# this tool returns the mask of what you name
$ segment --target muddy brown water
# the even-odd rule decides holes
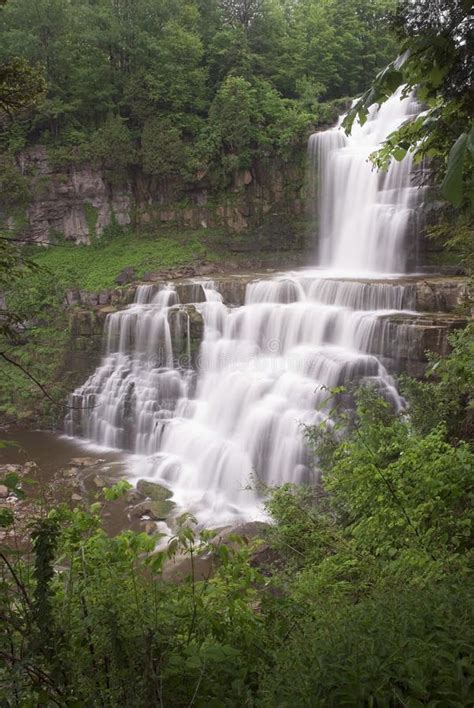
[[[92,451],[77,440],[46,431],[13,430],[0,432],[0,440],[5,441],[12,444],[0,450],[0,464],[23,464],[28,461],[35,461],[46,480],[60,469],[68,466],[73,458],[84,457],[94,457],[105,460],[108,464],[124,462],[124,455],[118,451]]]
[[[72,493],[76,492],[87,502],[92,502],[101,491],[100,481],[104,479],[104,486],[108,486],[126,477],[127,455],[119,451],[105,450],[87,446],[79,441],[47,431],[9,430],[0,432],[0,441],[9,443],[0,449],[0,466],[8,464],[23,465],[28,462],[34,461],[38,467],[29,475],[34,484],[23,484],[27,496],[41,498],[46,489],[53,502],[71,502]],[[109,533],[116,533],[125,528],[143,529],[143,524],[135,520],[130,520],[125,502],[120,500],[105,506],[103,515],[105,527]],[[79,467],[72,461],[78,458],[93,458],[94,464]],[[74,490],[71,485],[77,485]]]

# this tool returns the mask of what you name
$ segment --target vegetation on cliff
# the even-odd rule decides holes
[[[291,3],[284,0],[189,0],[180,3],[173,0],[109,0],[69,2],[62,0],[8,0],[0,15],[0,62],[17,56],[44,68],[48,94],[35,111],[12,124],[4,133],[4,145],[14,153],[32,141],[49,145],[57,162],[88,159],[105,168],[117,171],[139,166],[149,175],[195,180],[200,173],[211,171],[218,182],[237,167],[248,167],[252,157],[278,154],[288,158],[309,124],[333,117],[328,102],[359,93],[391,57],[395,47],[387,17],[394,8],[394,0],[300,0]]]

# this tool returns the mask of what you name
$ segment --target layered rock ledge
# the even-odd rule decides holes
[[[469,317],[469,285],[466,277],[407,276],[398,279],[376,280],[348,279],[347,283],[382,284],[386,287],[403,287],[402,309],[411,311],[380,315],[381,327],[375,326],[369,351],[383,359],[392,372],[404,371],[414,376],[422,376],[426,366],[426,352],[431,351],[444,356],[449,352],[448,335],[455,329],[465,326]],[[108,315],[133,303],[138,283],[101,291],[97,293],[79,290],[68,290],[65,303],[70,317],[70,343],[65,356],[65,369],[72,371],[79,382],[88,376],[100,362],[105,321]],[[204,285],[208,282],[202,278],[180,278],[171,281],[175,287],[180,304],[170,309],[169,318],[174,350],[178,361],[190,356],[193,365],[202,338],[204,327],[202,317],[193,304],[205,301]],[[212,279],[228,308],[244,305],[247,285],[257,280],[275,277],[276,273],[272,272],[214,275]],[[147,281],[158,290],[168,284],[170,279]]]

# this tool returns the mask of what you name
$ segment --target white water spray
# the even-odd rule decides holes
[[[410,157],[391,167],[385,177],[375,174],[365,160],[385,136],[414,110],[412,100],[391,99],[348,139],[334,128],[311,138],[309,150],[319,155],[319,175],[322,182],[320,210],[325,262],[332,270],[289,273],[248,283],[241,305],[232,307],[224,302],[218,282],[194,283],[190,297],[204,321],[204,335],[197,359],[190,367],[191,341],[189,313],[180,304],[177,288],[171,284],[158,290],[149,284],[138,288],[133,306],[108,316],[106,328],[106,353],[100,367],[72,397],[74,408],[66,423],[67,431],[103,445],[127,449],[139,455],[136,474],[169,485],[179,506],[196,513],[204,524],[216,526],[260,514],[260,501],[254,481],[275,484],[312,479],[311,459],[305,444],[303,426],[318,423],[327,413],[328,388],[366,380],[374,382],[396,406],[402,405],[386,362],[373,355],[382,342],[387,349],[387,314],[410,308],[410,289],[387,280],[362,280],[361,273],[401,271],[405,263],[404,241],[415,202],[415,191],[410,181]],[[186,341],[184,361],[174,349],[178,334]],[[338,279],[339,271],[360,271],[357,277]]]
[[[309,148],[312,162],[318,165],[318,191],[320,250],[320,264],[339,272],[345,271],[363,273],[404,273],[406,266],[407,248],[406,237],[415,230],[416,210],[421,192],[412,181],[412,158],[409,152],[400,162],[392,161],[387,172],[377,172],[368,157],[378,149],[389,134],[395,130],[405,121],[419,112],[419,104],[411,97],[400,100],[401,89],[395,95],[383,104],[379,110],[372,106],[364,126],[355,123],[350,135],[346,136],[339,123],[335,128],[314,134],[310,139]]]

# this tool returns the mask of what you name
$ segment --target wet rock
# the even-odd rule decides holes
[[[145,528],[144,529],[146,534],[151,536],[155,534],[157,530],[157,526],[155,522],[151,521],[147,521],[145,524]]]
[[[412,373],[414,363],[425,365],[427,360],[425,352],[430,351],[442,356],[446,356],[450,350],[448,335],[456,329],[464,327],[467,323],[466,318],[440,313],[433,313],[429,315],[409,315],[401,313],[388,315],[380,317],[380,325],[374,328],[370,345],[370,351],[379,356],[389,358],[403,370]]]
[[[119,285],[124,285],[132,282],[135,278],[136,272],[133,267],[125,267],[121,272],[115,279],[115,282]]]
[[[80,502],[84,499],[83,498],[80,494],[74,493],[71,496],[71,501],[74,502]]]
[[[89,467],[94,466],[100,462],[99,458],[85,457],[80,457],[71,459],[70,464],[76,467]]]
[[[136,489],[131,489],[126,492],[125,499],[126,503],[130,505],[134,504],[138,504],[140,502],[145,500],[146,496],[140,492]]]
[[[247,522],[227,527],[221,530],[212,540],[210,545],[218,546],[223,544],[230,545],[235,545],[235,542],[229,537],[237,536],[243,539],[247,542],[257,538],[264,538],[266,531],[270,528],[269,524],[258,521],[254,521],[252,522]]]
[[[230,278],[222,278],[216,282],[217,289],[222,296],[224,304],[230,306],[244,306],[246,289],[247,285],[255,279],[255,277],[241,278],[242,277]]]
[[[185,282],[176,284],[176,290],[180,304],[186,304],[204,302],[206,298],[202,285],[199,283],[193,282]]]
[[[140,518],[147,517],[152,520],[157,521],[166,519],[173,509],[175,505],[172,501],[167,500],[154,501],[150,499],[142,502],[133,507],[130,513],[133,518]]]
[[[217,272],[217,267],[213,264],[201,264],[203,265],[196,266],[195,271],[196,275],[199,276],[205,276],[213,274]]]
[[[16,474],[20,475],[23,471],[23,467],[21,465],[13,464],[6,464],[0,466],[0,475],[4,475],[13,473]]]
[[[0,498],[5,499],[10,495],[10,491],[8,487],[6,485],[0,484]]]
[[[142,479],[137,482],[137,491],[139,494],[149,498],[153,501],[162,501],[170,499],[172,496],[172,491],[158,483]]]
[[[422,312],[453,312],[462,307],[468,297],[468,283],[467,279],[459,278],[434,278],[420,280],[416,283],[415,306],[416,310]]]
[[[178,305],[171,308],[168,312],[168,322],[169,322],[175,365],[189,366],[193,364],[204,335],[204,321],[201,313],[196,309],[194,305]]]
[[[134,300],[136,290],[135,286],[132,285],[124,288],[116,288],[110,292],[110,304],[114,306],[116,305],[121,306],[131,304]]]
[[[96,475],[93,480],[94,485],[98,488],[103,488],[107,486],[107,484],[103,477]]]

